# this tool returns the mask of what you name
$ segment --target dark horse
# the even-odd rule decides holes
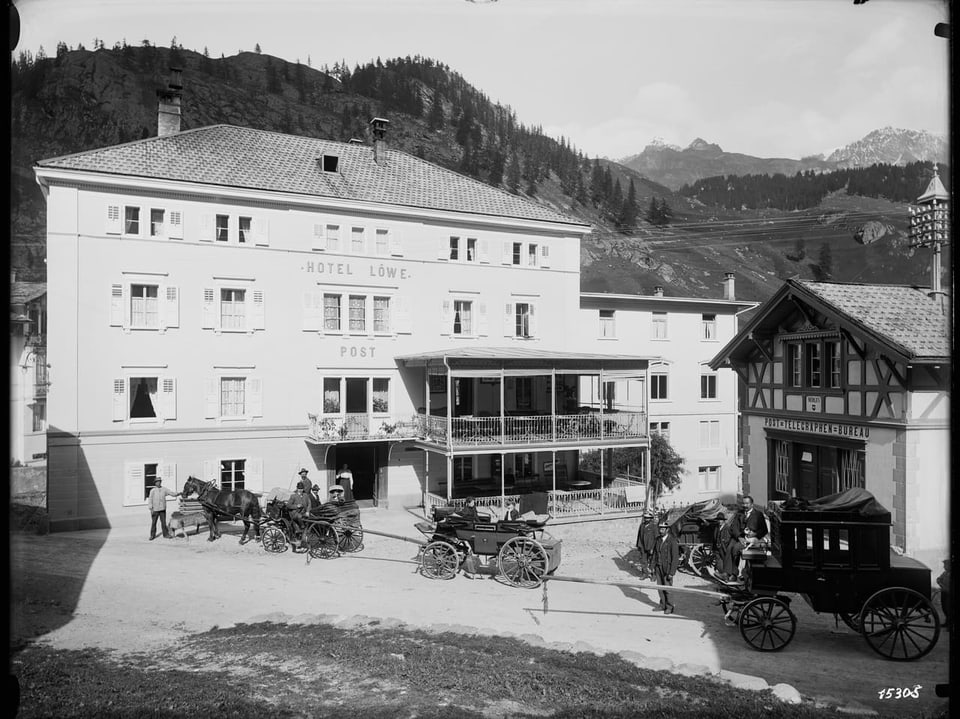
[[[190,475],[182,489],[183,499],[195,493],[202,505],[209,527],[208,541],[213,541],[221,536],[217,523],[217,517],[224,516],[233,519],[241,518],[244,525],[244,531],[240,541],[241,545],[246,543],[251,523],[254,528],[256,542],[260,540],[259,526],[261,519],[261,513],[259,501],[256,495],[245,489],[228,491],[219,489],[213,482],[204,482]]]

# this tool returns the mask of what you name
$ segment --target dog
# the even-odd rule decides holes
[[[184,516],[182,512],[178,511],[174,511],[171,515],[169,522],[169,531],[171,536],[175,538],[180,534],[186,539],[188,539],[188,535],[185,528]]]

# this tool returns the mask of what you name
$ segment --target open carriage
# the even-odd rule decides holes
[[[290,517],[286,502],[290,494],[274,489],[265,504],[266,519],[261,525],[262,545],[268,553],[282,553],[290,546],[294,552],[306,552],[313,558],[333,558],[344,552],[359,552],[363,547],[363,533],[359,508],[355,502],[328,502],[314,505],[308,515],[301,522],[302,527],[298,529]]]
[[[685,506],[668,510],[659,521],[666,522],[677,537],[681,548],[681,568],[701,577],[710,575],[716,559],[716,536],[725,516],[730,516],[735,510],[724,506],[719,499],[712,498]]]
[[[420,551],[421,573],[431,579],[452,579],[461,569],[470,574],[495,572],[512,586],[530,588],[539,586],[545,576],[558,568],[561,556],[561,540],[551,536],[545,529],[547,519],[541,516],[525,519],[493,521],[465,519],[457,514],[439,511],[435,514],[436,522],[421,522],[416,527],[429,539]]]

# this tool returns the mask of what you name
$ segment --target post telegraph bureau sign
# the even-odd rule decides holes
[[[793,431],[865,440],[869,439],[870,433],[869,427],[858,425],[826,422],[813,420],[797,419],[787,419],[771,417],[764,417],[764,428]]]
[[[406,268],[402,268],[382,263],[371,263],[367,265],[359,265],[349,262],[307,261],[302,268],[305,272],[330,276],[337,276],[361,278],[394,279],[406,280],[411,279],[411,275]],[[363,269],[367,269],[367,274],[363,274]]]

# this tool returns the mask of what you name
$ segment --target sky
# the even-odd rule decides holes
[[[949,134],[949,42],[933,33],[937,22],[950,22],[947,0],[872,0],[856,5],[850,0],[269,0],[14,0],[20,19],[19,51],[55,53],[58,42],[91,49],[98,38],[110,47],[125,40],[129,44],[178,45],[219,58],[260,47],[263,53],[318,68],[345,61],[349,67],[379,59],[420,55],[444,63],[490,99],[513,109],[519,122],[557,139],[562,137],[587,156],[621,159],[638,153],[655,138],[684,148],[699,137],[726,150],[757,156],[797,158],[831,151],[885,126]]]

